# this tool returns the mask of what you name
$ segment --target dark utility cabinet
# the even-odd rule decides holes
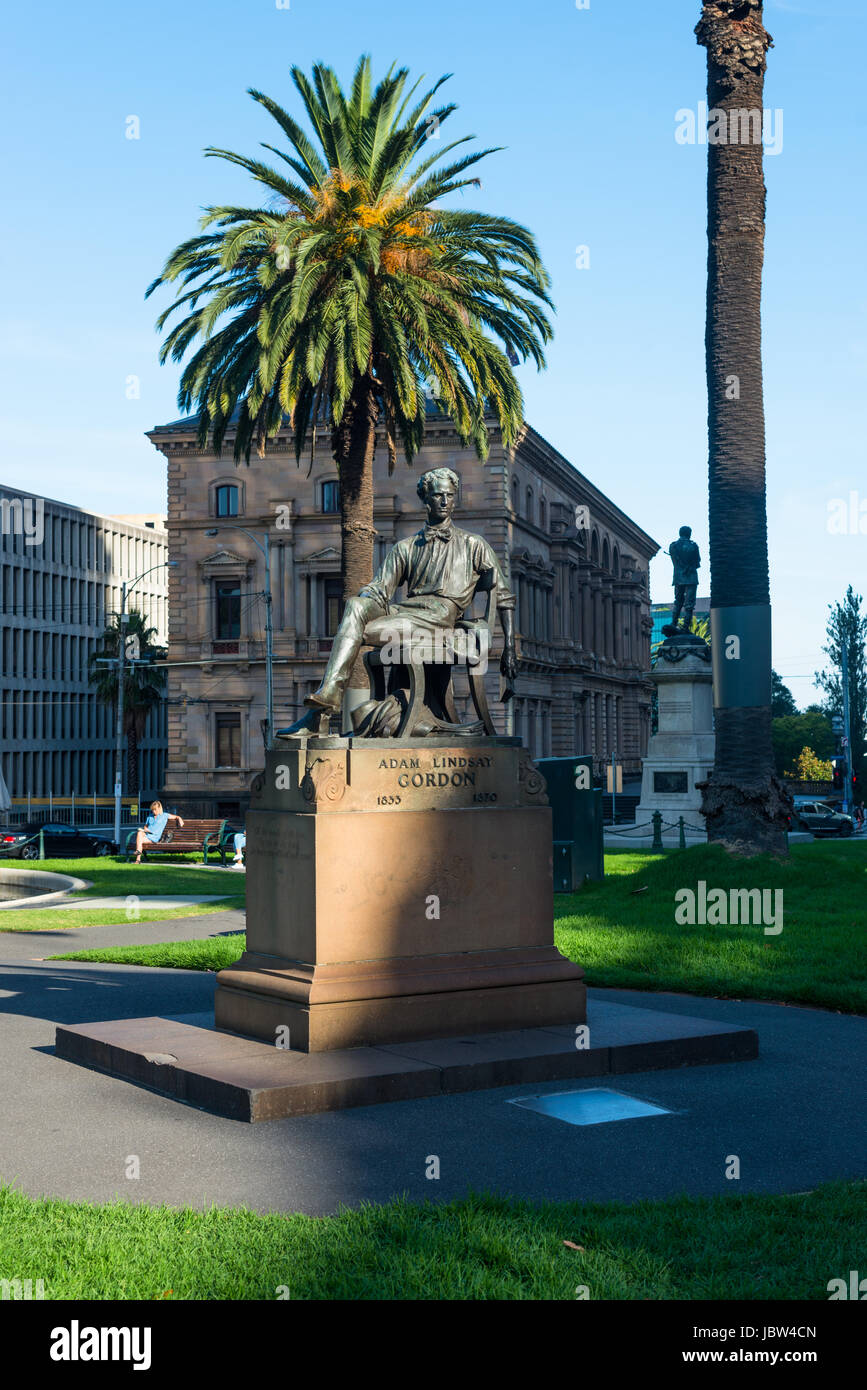
[[[603,834],[602,789],[593,785],[592,757],[587,754],[571,757],[542,758],[535,763],[546,780],[548,798],[552,809],[553,829],[553,872],[555,892],[573,892],[582,886],[586,879],[600,880],[604,877],[603,856]]]

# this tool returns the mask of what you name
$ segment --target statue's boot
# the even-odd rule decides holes
[[[339,711],[342,707],[343,691],[323,682],[319,689],[305,698],[304,703],[312,711],[327,712],[333,714]]]
[[[333,711],[311,708],[306,714],[290,726],[276,731],[276,737],[288,737],[296,734],[305,733],[321,734],[329,732],[328,728],[324,729],[321,727],[323,719],[331,715]]]

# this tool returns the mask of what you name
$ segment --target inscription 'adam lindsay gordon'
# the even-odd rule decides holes
[[[378,770],[401,770],[396,782],[401,788],[415,787],[475,786],[475,769],[491,767],[492,756],[435,755],[431,760],[431,767],[435,770],[424,772],[419,769],[419,757],[381,759]]]

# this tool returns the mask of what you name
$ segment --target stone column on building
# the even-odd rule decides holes
[[[581,640],[584,653],[591,655],[594,650],[592,573],[592,568],[588,561],[581,564],[581,594],[580,599],[581,605],[582,625]]]
[[[597,658],[604,659],[605,655],[605,648],[603,602],[601,580],[598,574],[594,574],[593,585],[593,613],[594,643],[593,648]]]
[[[305,599],[306,595],[306,579],[301,570],[300,564],[296,563],[292,577],[293,597],[293,607],[295,618],[295,628],[296,638],[306,631]]]

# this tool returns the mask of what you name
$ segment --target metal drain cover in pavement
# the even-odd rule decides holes
[[[555,1118],[570,1124],[584,1126],[653,1115],[670,1114],[670,1110],[609,1089],[596,1088],[546,1095],[539,1095],[518,1099],[513,1099],[508,1102]]]

